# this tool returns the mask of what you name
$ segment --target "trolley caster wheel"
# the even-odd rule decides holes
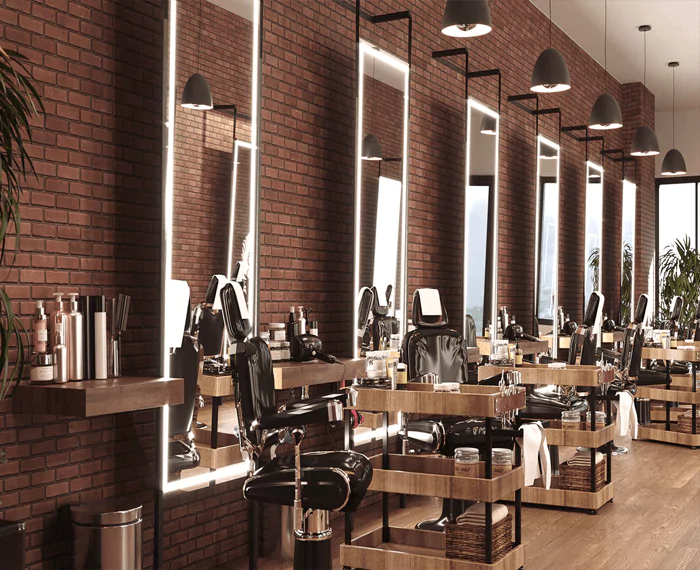
[[[597,515],[598,513],[598,511],[593,509],[589,509],[591,510],[588,510],[588,514],[591,515]]]

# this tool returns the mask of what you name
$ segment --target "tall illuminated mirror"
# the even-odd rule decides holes
[[[586,305],[593,291],[599,291],[601,285],[602,265],[603,195],[603,167],[587,160],[586,167],[585,230],[585,248],[584,295],[581,315],[585,314]]]
[[[388,347],[404,335],[407,323],[406,251],[407,247],[407,176],[409,67],[407,63],[363,40],[359,44],[359,69],[358,111],[356,139],[355,238],[354,271],[355,313],[358,325],[353,327],[354,353],[357,357],[366,350]]]
[[[240,282],[255,331],[257,322],[258,171],[259,58],[260,0],[169,0],[165,135],[167,142],[164,193],[164,230],[163,373],[185,379],[185,403],[164,409],[162,423],[162,490],[166,492],[199,485],[247,470],[238,449],[236,413],[233,401],[228,349],[218,292],[232,279]]]
[[[621,248],[621,300],[620,319],[621,325],[625,326],[629,324],[632,315],[635,296],[634,291],[635,236],[637,187],[635,183],[623,179],[622,190],[622,225]]]
[[[496,322],[497,308],[498,189],[499,116],[495,111],[470,98],[467,103],[467,135],[465,209],[463,299],[464,313],[463,331],[467,331],[466,321],[469,315],[474,321],[478,335],[484,335],[486,326]]]
[[[535,299],[535,314],[540,335],[551,335],[553,351],[556,356],[558,344],[557,308],[558,304],[558,254],[560,146],[543,136],[538,136],[537,161],[536,218]]]

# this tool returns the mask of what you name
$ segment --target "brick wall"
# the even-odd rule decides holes
[[[22,314],[29,315],[31,299],[47,298],[59,287],[84,293],[125,291],[135,298],[126,347],[128,372],[154,371],[158,360],[161,163],[162,14],[159,0],[132,2],[111,0],[0,0],[3,46],[17,47],[28,56],[48,113],[37,125],[33,149],[38,177],[28,181],[24,197],[22,250],[2,279]],[[262,105],[261,252],[261,322],[279,321],[291,303],[314,307],[328,350],[341,354],[351,351],[354,124],[354,20],[350,12],[332,1],[314,2],[279,1],[266,4]],[[0,439],[10,461],[0,466],[2,518],[27,520],[30,568],[62,568],[69,565],[61,506],[86,499],[127,494],[146,500],[146,566],[151,565],[152,537],[148,491],[152,481],[154,415],[145,412],[83,421],[13,414],[6,402],[0,415]],[[415,20],[411,110],[409,193],[409,294],[418,286],[438,286],[449,302],[459,303],[464,172],[464,107],[462,78],[430,58],[431,51],[460,45],[439,34],[442,2],[365,1],[369,12],[411,9]],[[509,305],[522,323],[531,321],[534,235],[535,121],[516,107],[502,103],[499,303]],[[167,497],[166,554],[170,567],[210,568],[247,552],[247,517],[238,481]],[[469,41],[472,69],[501,67],[504,95],[526,92],[532,64],[547,44],[546,17],[527,1],[503,0],[492,4],[493,34]],[[564,137],[562,143],[560,301],[573,318],[580,318],[583,283],[584,146]],[[543,106],[561,106],[565,125],[585,123],[595,97],[602,91],[603,70],[555,27],[554,42],[568,60],[574,88],[564,94],[541,97]],[[610,304],[619,275],[619,228],[607,222],[619,220],[620,167],[606,164],[605,274],[602,283]],[[642,292],[653,255],[653,164],[642,160],[638,215],[637,293]],[[405,23],[371,26],[363,21],[363,36],[405,59]],[[640,101],[625,107],[625,115],[653,124],[653,96],[609,80],[609,89],[620,100]],[[495,107],[494,85],[486,79],[470,83],[471,95]],[[193,128],[222,134],[228,125],[206,117]],[[630,132],[605,134],[609,149],[629,144]],[[557,140],[554,120],[543,117],[540,132]],[[217,41],[210,25],[202,41]],[[216,77],[209,80],[217,99]]]

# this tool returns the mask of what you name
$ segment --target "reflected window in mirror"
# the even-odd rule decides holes
[[[469,99],[467,103],[467,134],[465,208],[463,298],[464,320],[469,316],[473,318],[477,334],[483,336],[488,325],[496,322],[497,303],[498,167],[499,117],[496,112],[476,101]],[[467,330],[466,322],[463,322],[463,331]]]
[[[559,328],[555,326],[558,298],[558,242],[559,220],[559,164],[560,150],[559,145],[539,135],[538,141],[536,226],[537,230],[536,253],[536,308],[535,312],[539,334],[555,334],[555,339]],[[558,344],[554,343],[555,351]]]
[[[586,306],[592,292],[600,290],[602,270],[603,191],[603,168],[589,161],[586,166],[585,235],[585,257],[583,313],[584,315]]]
[[[634,290],[635,233],[636,219],[636,205],[637,185],[624,179],[622,187],[623,191],[622,198],[622,220],[621,253],[621,300],[620,321],[623,326],[628,325],[631,319],[635,297]]]
[[[361,40],[359,70],[359,113],[356,136],[355,241],[354,272],[355,305],[358,321],[354,351],[357,355],[369,349],[387,348],[404,334],[406,329],[406,227],[407,187],[408,101],[409,69],[406,63],[366,42]]]

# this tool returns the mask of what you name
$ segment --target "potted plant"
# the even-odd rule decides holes
[[[684,301],[683,309],[678,325],[680,331],[687,331],[694,320],[700,298],[700,255],[697,249],[692,247],[689,236],[685,236],[682,240],[676,240],[672,246],[667,247],[659,259],[659,295],[661,316],[665,319],[669,317],[672,299],[677,295],[682,297]]]
[[[31,142],[30,118],[43,111],[43,106],[36,90],[29,79],[30,75],[24,63],[27,58],[16,52],[0,48],[0,164],[2,179],[0,186],[0,268],[10,264],[14,259],[7,255],[11,251],[18,251],[20,246],[20,201],[24,181],[28,173],[34,174],[32,162],[25,146],[25,141]],[[11,389],[23,376],[29,345],[28,335],[21,321],[13,310],[11,301],[4,286],[0,286],[0,404],[10,395]],[[0,526],[0,551],[3,557],[3,568],[24,569],[24,523],[1,521]],[[4,461],[4,453],[0,449],[0,461]],[[7,239],[14,234],[14,240]]]

